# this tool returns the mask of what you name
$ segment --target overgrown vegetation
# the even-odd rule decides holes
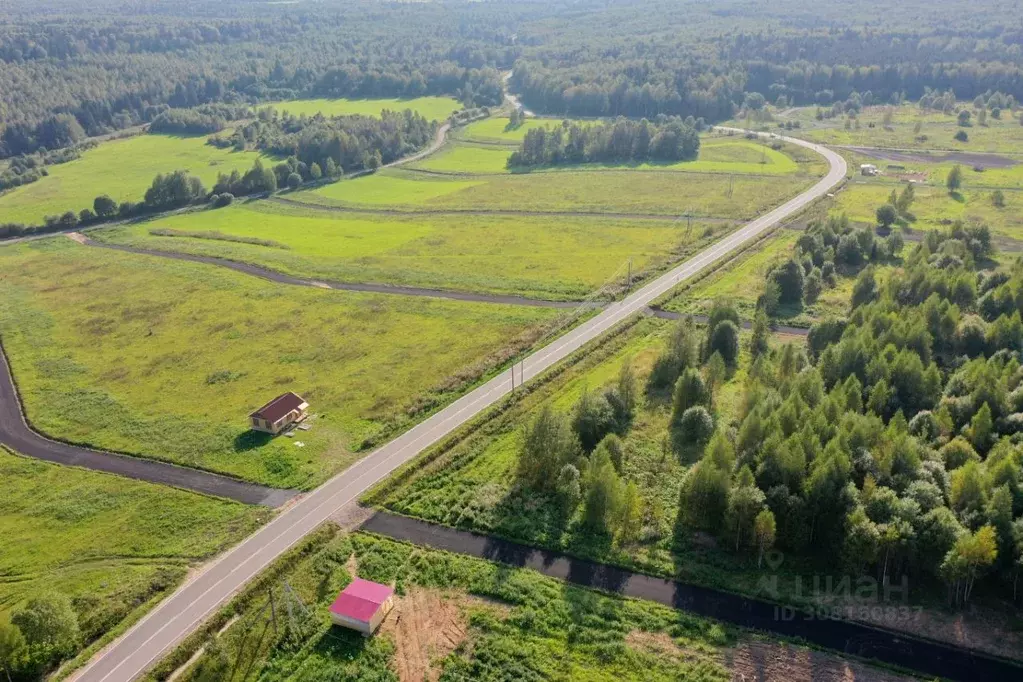
[[[172,590],[195,564],[239,540],[268,518],[268,511],[165,487],[22,458],[0,447],[0,473],[4,486],[4,501],[0,506],[0,570],[9,578],[0,584],[0,671],[15,681],[39,679],[63,659],[74,657],[82,647],[110,634],[152,600]]]
[[[570,586],[527,570],[509,568],[481,560],[419,548],[361,533],[347,536],[322,533],[318,544],[309,548],[277,582],[287,581],[289,592],[275,585],[279,609],[277,626],[270,620],[266,590],[254,597],[228,631],[207,644],[205,654],[181,678],[189,682],[217,679],[227,682],[242,680],[246,670],[266,680],[340,678],[370,682],[406,679],[413,673],[444,681],[563,678],[596,682],[611,673],[622,680],[727,680],[729,675],[721,660],[722,648],[735,641],[735,634],[720,626],[652,603],[618,599]],[[351,569],[357,566],[358,577],[396,585],[399,605],[381,632],[369,640],[350,630],[330,626],[327,609],[337,592],[355,577]],[[444,628],[442,656],[431,655],[431,643],[438,633],[420,629],[415,640],[400,622],[409,621],[409,627]],[[423,657],[426,670],[411,666]]]
[[[683,321],[654,346],[642,336],[563,382],[495,421],[485,432],[461,442],[387,499],[386,505],[400,512],[683,578],[757,593],[760,561],[769,550],[781,549],[790,568],[807,565],[833,573],[875,577],[878,585],[896,584],[909,575],[916,599],[926,600],[939,584],[949,605],[961,606],[981,592],[988,603],[1014,603],[1023,559],[1023,448],[1020,444],[1021,381],[1023,266],[997,264],[987,229],[957,226],[930,234],[903,259],[869,231],[862,237],[837,219],[817,224],[803,234],[793,256],[767,277],[776,288],[804,297],[808,272],[844,253],[859,272],[846,317],[823,320],[812,327],[807,345],[769,342],[768,317],[761,311],[746,342],[739,342],[737,313],[719,301],[703,330]],[[586,382],[604,382],[624,365],[648,386],[626,430],[612,416],[610,399],[595,399]],[[877,257],[899,266],[879,280],[868,260]],[[818,596],[781,590],[768,597],[799,600]],[[529,461],[547,461],[550,471],[533,477]],[[708,551],[696,537],[714,537],[717,549]],[[502,481],[509,467],[519,475],[515,482]]]

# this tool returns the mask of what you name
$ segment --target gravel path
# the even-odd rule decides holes
[[[655,601],[670,607],[739,626],[804,640],[814,645],[947,679],[998,681],[1023,680],[1023,668],[1009,661],[992,657],[967,649],[956,647],[850,621],[833,618],[814,618],[802,613],[788,613],[773,603],[722,591],[654,577],[513,542],[378,511],[360,527],[364,530],[403,541],[537,571],[545,575],[579,585],[633,598]]]

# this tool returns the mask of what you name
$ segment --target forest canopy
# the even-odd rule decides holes
[[[711,123],[730,117],[747,102],[829,105],[856,97],[867,104],[919,99],[929,91],[951,92],[962,101],[994,90],[1023,100],[1023,30],[1004,21],[1019,10],[1011,0],[999,0],[972,8],[967,17],[948,1],[891,4],[868,0],[851,5],[830,0],[812,5],[786,0],[761,7],[730,0],[712,5],[695,1],[636,0],[611,6],[593,1],[469,3],[447,2],[382,5],[376,2],[276,4],[227,0],[218,4],[176,0],[149,5],[110,0],[90,3],[87,13],[58,0],[8,2],[13,20],[0,29],[0,158],[65,147],[92,136],[177,116],[166,111],[212,104],[246,105],[302,97],[409,97],[434,94],[453,95],[468,106],[493,106],[502,100],[502,71],[514,71],[509,84],[537,112],[568,116],[701,117]]]

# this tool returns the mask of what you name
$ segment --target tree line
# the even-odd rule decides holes
[[[149,125],[149,132],[153,133],[187,135],[195,135],[216,133],[224,129],[231,122],[252,116],[252,110],[246,105],[206,104],[190,109],[167,109],[155,117]]]
[[[552,165],[599,162],[620,163],[655,161],[671,162],[696,159],[700,144],[698,130],[703,121],[686,121],[662,116],[652,123],[645,119],[638,121],[622,119],[607,123],[581,124],[565,122],[554,128],[543,127],[533,128],[527,131],[519,148],[508,158],[508,168],[534,167]]]

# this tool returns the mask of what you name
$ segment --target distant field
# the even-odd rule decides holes
[[[787,155],[768,146],[737,138],[707,138],[702,142],[699,158],[693,161],[668,164],[647,163],[643,164],[586,164],[538,169],[531,172],[547,172],[577,170],[588,170],[593,171],[624,168],[646,171],[685,171],[748,174],[786,175],[798,173],[800,168],[796,161]],[[509,173],[506,163],[514,148],[480,146],[456,143],[448,145],[441,151],[415,163],[410,167],[439,172],[472,174]]]
[[[570,217],[449,215],[385,216],[310,209],[266,202],[256,202],[220,210],[177,215],[146,223],[94,232],[93,236],[104,241],[219,256],[255,263],[298,276],[346,281],[383,283],[524,295],[557,299],[586,297],[631,257],[636,272],[666,260],[685,239],[685,226],[671,221]],[[210,230],[244,238],[271,239],[289,248],[283,249],[217,240],[153,236],[150,231],[169,228],[177,231]],[[705,226],[696,225],[690,241],[697,239]]]
[[[467,144],[450,143],[441,150],[407,167],[446,173],[480,174],[508,173],[507,161],[513,152],[512,148],[471,146]]]
[[[975,224],[985,224],[996,234],[1023,241],[1023,192],[1011,190],[1003,191],[1005,206],[1000,208],[994,205],[992,197],[994,189],[986,188],[972,188],[973,183],[987,179],[988,173],[978,174],[965,168],[964,189],[955,196],[951,195],[943,185],[939,186],[918,184],[915,188],[916,198],[910,210],[916,219],[908,224],[914,230],[927,230],[945,228],[953,221],[958,220]],[[848,214],[851,220],[871,224],[876,222],[876,209],[887,201],[892,188],[901,191],[901,185],[872,179],[853,183],[837,194],[834,212]]]
[[[509,128],[510,122],[507,117],[490,117],[472,123],[456,131],[455,136],[465,140],[490,143],[499,143],[515,147],[522,141],[528,131],[535,128],[552,127],[560,125],[561,121],[557,119],[528,119],[515,128]],[[585,122],[575,121],[573,122],[585,124]]]
[[[118,201],[141,200],[156,174],[184,170],[200,177],[207,186],[212,186],[218,174],[247,169],[261,156],[258,152],[237,152],[219,149],[206,144],[207,136],[185,137],[146,134],[107,142],[85,152],[79,160],[48,167],[49,176],[0,195],[0,222],[22,222],[28,224],[41,224],[47,215],[59,215],[69,210],[76,212],[91,207],[96,196],[106,194]]]
[[[215,267],[88,248],[59,237],[0,249],[0,329],[29,418],[40,431],[63,439],[219,471],[269,485],[308,488],[353,462],[363,441],[408,425],[424,409],[447,400],[493,361],[487,359],[513,345],[515,339],[556,314],[553,310],[383,295],[368,295],[273,284]],[[294,438],[265,439],[246,430],[249,412],[287,389],[306,396],[317,416],[313,429]]]
[[[776,116],[777,121],[799,120],[802,128],[784,133],[828,144],[918,149],[948,149],[964,151],[1023,154],[1023,128],[1019,121],[1020,112],[1003,112],[999,120],[988,115],[986,126],[979,125],[974,115],[972,127],[959,127],[955,115],[922,110],[915,104],[907,104],[893,109],[891,130],[885,130],[883,119],[886,107],[876,106],[866,108],[859,117],[859,129],[844,130],[845,117],[815,121],[815,107],[798,108],[784,116]],[[952,137],[960,130],[965,130],[969,138],[967,142],[956,141]],[[977,114],[970,103],[963,103],[972,113]],[[769,129],[777,130],[776,124],[766,124]],[[921,126],[919,132],[914,129],[918,122]]]
[[[386,170],[368,178],[360,178],[290,195],[296,200],[327,205],[386,205],[408,210],[419,208],[439,209],[606,212],[645,215],[678,216],[690,208],[696,215],[727,218],[748,218],[777,205],[810,184],[810,179],[802,176],[769,177],[736,175],[731,179],[720,174],[655,171],[639,173],[629,170],[541,173],[484,176],[471,179],[445,180],[412,173],[398,170]]]
[[[0,480],[4,481],[0,515],[0,621],[38,592],[57,591],[71,597],[87,640],[92,640],[115,628],[133,610],[176,586],[199,561],[213,556],[244,537],[269,518],[269,511],[160,486],[19,457],[0,448]]]
[[[289,112],[297,116],[305,115],[312,116],[319,113],[325,116],[352,115],[379,116],[382,110],[402,111],[408,109],[418,112],[429,120],[445,121],[451,113],[462,108],[461,104],[453,98],[429,96],[409,99],[384,98],[380,99],[349,99],[345,98],[333,99],[305,99],[271,103],[262,108],[274,108],[282,112]]]

